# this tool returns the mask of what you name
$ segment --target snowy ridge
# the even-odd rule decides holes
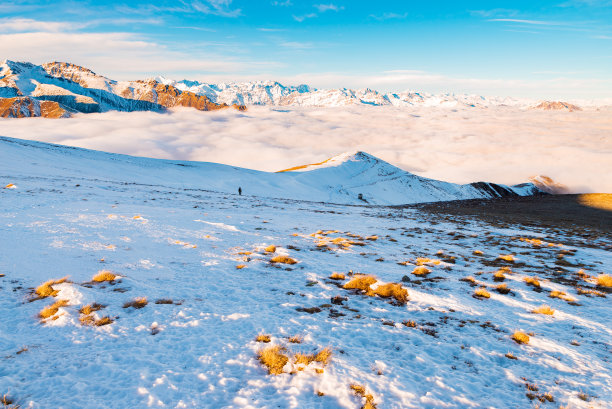
[[[390,205],[519,195],[524,196],[542,193],[534,184],[526,184],[513,187],[481,182],[463,185],[424,178],[405,171],[364,152],[351,152],[331,158],[324,165],[314,166],[306,170],[271,173],[206,162],[185,162],[134,157],[9,138],[0,137],[0,161],[8,168],[17,169],[31,176],[39,176],[49,172],[81,174],[85,178],[115,178],[119,180],[129,179],[131,183],[156,183],[229,193],[235,193],[240,186],[246,195],[333,203]],[[23,159],[36,156],[36,160],[31,163]]]

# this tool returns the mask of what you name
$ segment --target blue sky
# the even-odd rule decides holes
[[[39,63],[51,60],[65,60],[86,66],[101,74],[120,79],[137,79],[159,74],[178,79],[187,78],[213,82],[237,80],[272,79],[294,84],[307,83],[317,87],[368,87],[386,91],[412,90],[554,98],[612,98],[612,0],[502,1],[341,1],[257,0],[141,1],[59,1],[16,1],[0,4],[0,59],[26,60]]]

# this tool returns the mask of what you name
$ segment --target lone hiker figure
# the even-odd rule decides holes
[[[242,195],[242,190],[240,186],[238,189],[239,196],[240,195]]]

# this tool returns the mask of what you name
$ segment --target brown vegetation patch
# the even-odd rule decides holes
[[[136,309],[140,309],[145,307],[148,303],[147,298],[145,297],[138,297],[130,301],[125,302],[123,306],[123,308],[129,308],[131,307]]]
[[[261,334],[256,337],[256,342],[260,342],[267,343],[271,342],[271,338],[270,335],[265,334]]]
[[[568,302],[572,302],[576,300],[562,291],[554,290],[550,292],[549,297],[561,299]]]
[[[263,250],[267,253],[272,253],[276,252],[276,246],[274,245],[269,245]]]
[[[378,281],[374,276],[369,275],[356,274],[348,283],[344,284],[343,288],[348,289],[354,289],[362,291],[371,296],[372,292],[370,286]]]
[[[511,289],[505,284],[500,284],[495,287],[495,291],[501,294],[507,294],[511,292]]]
[[[89,304],[82,307],[79,309],[80,314],[89,315],[96,311],[98,311],[106,307],[105,305],[100,304],[96,303],[92,303],[94,304]]]
[[[161,298],[163,299],[157,299],[155,302],[155,304],[174,304],[173,300],[171,299],[167,299]]]

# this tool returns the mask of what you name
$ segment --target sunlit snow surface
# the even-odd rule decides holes
[[[589,276],[612,270],[610,243],[595,235],[580,237],[573,231],[554,231],[518,226],[495,227],[469,219],[436,217],[409,209],[374,208],[272,199],[194,189],[163,167],[142,171],[143,184],[111,155],[96,177],[57,156],[24,147],[9,167],[0,164],[0,186],[15,185],[14,189],[0,189],[0,274],[0,379],[0,393],[9,392],[25,408],[337,408],[359,408],[364,403],[348,389],[351,383],[364,385],[380,408],[532,407],[525,384],[538,385],[537,394],[550,393],[556,402],[540,404],[544,407],[612,407],[610,297],[578,295],[575,288],[555,275],[559,251],[576,249],[562,278],[583,268]],[[271,334],[273,344],[285,345],[293,352],[313,352],[329,345],[334,356],[322,375],[310,369],[293,374],[269,375],[255,357],[264,344],[255,342],[256,335]],[[383,282],[400,282],[405,275],[410,299],[405,307],[346,291],[327,278],[332,273],[350,271],[374,274]],[[69,276],[71,282],[58,285],[58,298],[70,301],[58,313],[59,318],[42,324],[36,315],[51,299],[31,301],[31,289],[48,280]],[[348,249],[318,247],[317,230],[339,230],[328,237],[352,234],[379,237]],[[505,281],[514,293],[505,295],[493,292],[493,263],[499,254],[513,254],[517,259]],[[80,326],[78,308],[94,301],[108,306],[96,314],[117,318],[112,324],[97,328]],[[396,264],[422,257],[438,258],[439,249],[455,260],[430,267],[433,271],[424,281],[411,274],[414,264]],[[263,248],[271,244],[299,262],[290,266],[273,266]],[[103,268],[123,277],[114,284],[82,285]],[[489,287],[491,299],[472,298],[474,288],[459,279],[470,275]],[[533,334],[528,345],[518,345],[509,338],[515,329]],[[123,302],[146,296],[150,303],[142,309],[123,309]],[[548,295],[551,290],[562,290],[576,299],[577,306]],[[542,288],[538,293],[522,281],[525,276],[539,276]],[[517,237],[537,237],[556,245],[535,247]],[[556,310],[552,317],[529,312],[544,303]],[[295,308],[320,306],[321,312],[310,315]],[[347,296],[344,305],[330,305],[331,296]],[[286,336],[302,335],[302,344],[287,344]],[[176,304],[154,304],[159,298],[171,298]],[[405,320],[414,320],[416,328],[401,325]],[[594,288],[586,280],[580,286]]]

